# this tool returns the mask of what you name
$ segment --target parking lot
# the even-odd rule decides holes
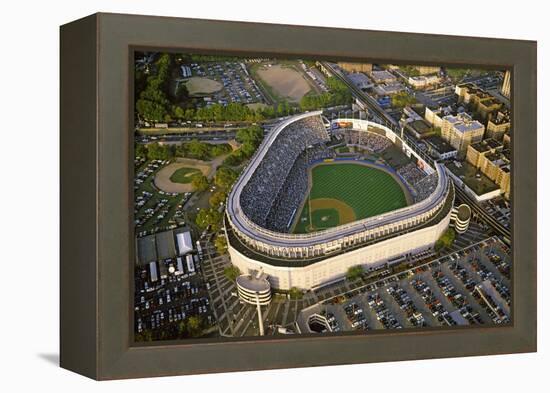
[[[346,331],[359,330],[390,329],[499,324],[510,322],[510,287],[511,259],[508,248],[496,236],[472,245],[465,249],[425,263],[419,266],[334,296],[303,310],[300,317],[302,328],[310,315],[333,315],[339,329]]]
[[[223,86],[221,90],[208,96],[206,103],[207,106],[216,103],[223,105],[230,103],[241,103],[246,104],[265,103],[265,100],[255,81],[249,76],[244,63],[229,61],[223,62],[208,62],[191,64],[191,69],[194,76],[204,77],[210,79],[220,82]]]
[[[137,157],[134,163],[135,167],[134,188],[134,222],[137,236],[139,237],[167,229],[171,229],[185,224],[184,219],[183,206],[191,196],[191,193],[177,194],[179,193],[169,193],[157,190],[153,183],[154,178],[157,172],[170,162],[167,160],[147,160],[141,157]]]
[[[143,341],[171,339],[179,338],[182,334],[180,322],[184,324],[188,323],[190,317],[195,317],[200,324],[200,329],[195,333],[202,336],[211,334],[215,330],[216,322],[208,294],[208,285],[203,279],[201,272],[201,265],[198,257],[195,257],[194,271],[186,271],[182,274],[172,272],[167,269],[165,275],[161,275],[160,279],[152,279],[149,271],[146,266],[140,268],[136,267],[134,284],[135,288],[134,307],[135,315],[134,322],[137,341]],[[157,262],[166,266],[171,262],[162,260]]]
[[[257,321],[256,307],[242,302],[238,297],[235,283],[227,279],[223,269],[231,265],[228,255],[219,255],[209,240],[205,239],[200,243],[203,250],[203,258],[202,267],[203,275],[208,287],[208,291],[213,307],[213,311],[218,321],[220,335],[237,337],[244,336],[257,336],[259,332]],[[274,293],[270,304],[262,309],[263,323],[267,334],[276,333],[278,327],[285,327],[294,330],[294,324],[301,310],[314,304],[317,300],[310,294],[305,294],[302,299],[290,299],[287,295]]]
[[[497,237],[489,238],[436,259],[432,254],[421,255],[416,258],[418,265],[411,269],[396,273],[386,267],[373,272],[374,281],[366,284],[344,280],[322,288],[304,293],[300,299],[290,299],[287,295],[274,293],[271,303],[261,309],[266,334],[276,334],[279,326],[303,333],[309,317],[314,314],[322,315],[328,322],[332,331],[367,331],[371,330],[497,324],[509,322],[510,253],[506,246]],[[218,334],[225,336],[257,336],[259,332],[255,307],[241,302],[237,296],[235,284],[224,275],[224,268],[231,265],[228,255],[218,255],[210,241],[204,239],[201,243],[203,250],[202,270],[209,298],[213,307],[213,314],[218,322]],[[321,332],[324,327],[317,326]],[[469,274],[464,275],[462,268]]]

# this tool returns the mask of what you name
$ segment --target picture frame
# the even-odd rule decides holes
[[[301,367],[531,352],[537,349],[536,249],[537,211],[536,156],[536,42],[529,41],[268,24],[98,13],[62,26],[60,30],[60,151],[60,208],[61,212],[60,259],[60,367],[98,380]],[[309,335],[282,338],[256,337],[160,342],[136,345],[133,340],[133,263],[135,251],[132,220],[133,142],[133,53],[137,50],[189,51],[203,53],[290,57],[300,56],[349,61],[477,66],[490,69],[505,69],[511,72],[514,139],[512,145],[512,225],[513,283],[512,323],[503,327],[432,329],[399,332],[373,331],[366,335],[351,334]]]

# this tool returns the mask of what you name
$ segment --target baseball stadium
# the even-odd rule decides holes
[[[272,287],[285,290],[292,288],[311,289],[342,279],[351,266],[375,267],[387,263],[394,263],[431,249],[436,241],[448,227],[454,200],[454,190],[442,165],[425,161],[388,127],[366,120],[348,119],[334,119],[327,128],[319,110],[290,117],[276,125],[269,133],[235,183],[227,199],[225,229],[232,263],[244,273],[260,271],[266,274]]]

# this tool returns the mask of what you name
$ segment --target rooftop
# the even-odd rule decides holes
[[[497,185],[485,175],[483,174],[474,166],[465,161],[458,163],[454,161],[446,164],[447,168],[456,176],[460,178],[468,187],[478,195],[482,195],[493,191],[499,189],[499,186]]]
[[[497,115],[493,117],[490,121],[492,123],[496,125],[504,124],[506,123],[510,123],[510,111],[507,109],[502,109],[498,111]]]
[[[472,148],[481,153],[484,153],[490,150],[494,150],[498,149],[502,147],[501,143],[491,138],[489,138],[477,143],[471,145]]]
[[[239,286],[249,291],[256,292],[264,292],[269,291],[271,287],[267,279],[265,274],[258,274],[254,275],[248,274],[244,274],[237,277],[236,281]]]
[[[492,97],[491,95],[484,90],[472,83],[466,83],[464,84],[458,85],[459,88],[465,88],[469,94],[474,94],[480,98]]]
[[[393,94],[397,93],[405,89],[405,86],[400,83],[391,83],[387,84],[382,84],[375,87],[375,92],[380,95]]]
[[[393,74],[388,71],[384,70],[379,70],[381,71],[372,71],[371,74],[372,78],[376,81],[392,80],[396,79],[396,78]]]
[[[484,127],[480,122],[476,120],[472,120],[472,117],[466,113],[460,113],[455,116],[451,115],[446,116],[442,118],[452,124],[457,131],[465,133],[466,132],[477,130]]]
[[[457,150],[454,148],[448,143],[440,137],[438,136],[431,136],[423,140],[430,145],[437,151],[442,154],[447,153]]]
[[[469,206],[467,204],[463,204],[459,206],[457,210],[457,217],[462,221],[464,221],[470,218],[471,214],[471,210]]]
[[[480,153],[484,153],[490,150],[489,146],[481,141],[482,142],[475,143],[470,145],[470,147]]]
[[[347,75],[347,77],[356,85],[361,88],[364,88],[369,86],[372,85],[372,81],[363,73],[359,72],[354,72]]]
[[[488,146],[492,149],[496,149],[502,146],[502,144],[496,140],[492,138],[488,138],[490,139],[485,139],[484,141],[487,145]]]
[[[423,134],[433,132],[432,128],[424,121],[422,120],[416,120],[410,123],[409,122],[410,127],[420,134]]]
[[[493,98],[489,98],[489,99],[482,100],[480,101],[480,105],[482,105],[489,108],[489,107],[496,106],[500,106],[502,105],[500,102]]]
[[[432,112],[433,112],[441,117],[447,116],[449,115],[453,115],[455,116],[460,113],[465,112],[465,110],[463,106],[456,103],[453,103],[455,104],[444,106],[429,106]]]

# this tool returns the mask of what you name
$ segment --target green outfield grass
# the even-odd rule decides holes
[[[179,183],[186,184],[191,182],[193,177],[194,176],[201,173],[199,169],[195,168],[187,167],[183,167],[178,169],[170,176],[170,180],[175,183]]]
[[[377,215],[407,206],[407,199],[401,186],[394,177],[382,170],[365,165],[350,163],[339,163],[315,166],[312,170],[312,187],[310,193],[311,206],[319,206],[312,208],[311,220],[313,224],[313,229],[310,223],[308,204],[306,200],[294,229],[294,233],[303,233],[340,225],[350,221],[357,220]],[[350,220],[349,207],[353,210],[354,216]],[[347,204],[348,208],[347,214],[345,208]],[[334,206],[330,206],[332,199]],[[322,200],[321,204],[315,202]]]

